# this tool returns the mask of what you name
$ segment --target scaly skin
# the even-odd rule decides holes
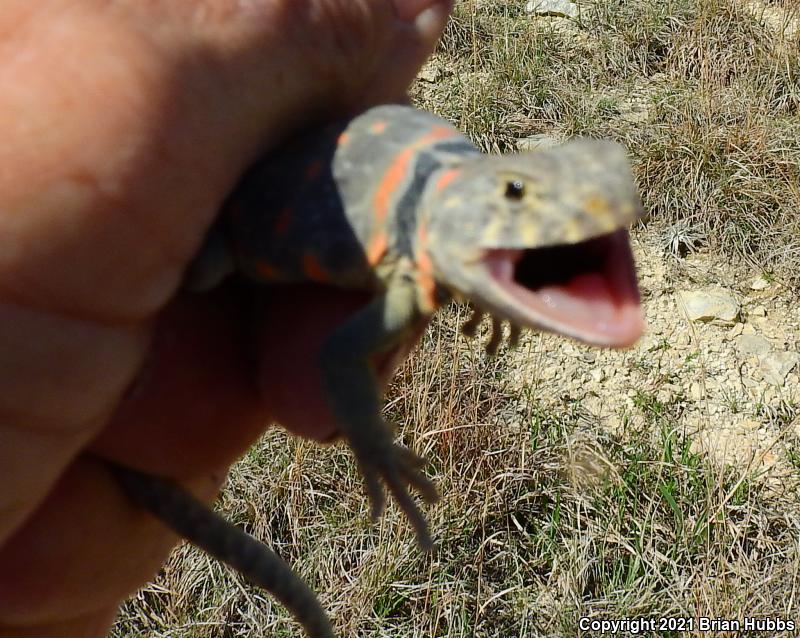
[[[463,135],[444,120],[404,105],[376,106],[353,120],[300,138],[275,158],[267,158],[250,171],[225,207],[215,249],[201,265],[207,282],[219,277],[225,265],[260,283],[315,281],[326,285],[374,291],[375,301],[332,334],[323,350],[320,368],[333,412],[357,459],[376,517],[384,506],[381,478],[407,514],[423,547],[431,545],[426,523],[407,491],[414,486],[428,502],[436,498],[434,487],[419,471],[423,461],[393,442],[390,428],[380,419],[380,393],[370,361],[373,355],[393,349],[420,328],[444,301],[453,296],[470,300],[484,312],[522,326],[554,331],[603,346],[626,346],[637,339],[642,329],[634,271],[625,229],[641,215],[641,205],[623,150],[614,143],[585,140],[547,151],[497,157],[481,155]],[[559,281],[534,273],[547,294],[538,295],[509,279],[514,268],[529,270],[538,249],[557,260],[559,245],[566,245],[559,267]]]
[[[425,461],[394,442],[391,428],[380,416],[381,396],[372,362],[375,355],[391,351],[413,337],[444,302],[453,297],[471,301],[479,310],[466,328],[473,331],[483,312],[491,315],[495,331],[487,350],[497,348],[500,320],[510,321],[513,336],[523,327],[554,331],[598,346],[627,347],[639,337],[643,328],[627,229],[641,214],[641,204],[622,148],[610,142],[582,140],[551,150],[499,157],[481,155],[462,134],[442,119],[406,106],[386,105],[300,138],[253,167],[226,203],[219,222],[187,278],[190,288],[208,288],[233,271],[261,284],[309,282],[373,292],[374,300],[331,334],[321,352],[320,370],[330,407],[358,462],[376,518],[384,506],[382,480],[410,519],[422,547],[432,544],[425,520],[408,492],[413,487],[430,503],[438,497],[432,483],[420,472]],[[241,532],[179,496],[167,482],[118,470],[121,480],[134,499],[181,534],[241,571],[249,551],[279,573],[273,578],[252,569],[244,572],[283,601],[312,637],[331,635],[325,614],[309,598],[304,584],[271,551],[240,539]]]

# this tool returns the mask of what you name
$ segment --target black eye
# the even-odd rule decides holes
[[[508,199],[518,201],[522,199],[525,193],[524,183],[520,180],[514,180],[506,183],[505,196]]]

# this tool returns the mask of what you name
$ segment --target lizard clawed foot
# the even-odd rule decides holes
[[[502,320],[495,316],[475,308],[473,314],[462,326],[461,331],[467,337],[472,338],[476,336],[479,327],[485,315],[489,316],[491,320],[491,336],[485,346],[485,350],[488,356],[495,356],[502,341]],[[509,321],[510,329],[509,346],[513,348],[517,347],[520,338],[521,330],[520,326]]]
[[[434,484],[420,471],[428,464],[425,460],[410,450],[395,443],[391,438],[391,431],[387,423],[381,423],[381,429],[386,436],[377,437],[365,446],[359,445],[353,447],[360,470],[364,478],[366,491],[371,503],[371,516],[375,521],[382,513],[385,503],[385,496],[380,483],[381,478],[415,530],[418,544],[424,549],[430,549],[432,543],[426,520],[409,493],[410,488],[416,489],[427,503],[432,503],[439,499]]]

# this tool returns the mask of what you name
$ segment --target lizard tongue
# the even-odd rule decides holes
[[[597,273],[586,273],[574,277],[565,284],[544,286],[531,293],[540,299],[544,307],[540,306],[539,311],[563,324],[574,327],[590,338],[595,335],[604,340],[611,340],[613,344],[622,346],[631,344],[639,338],[643,329],[641,312],[637,298],[627,294],[627,289],[612,288],[612,283],[605,275]]]

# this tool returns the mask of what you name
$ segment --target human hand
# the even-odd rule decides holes
[[[262,326],[256,357],[269,362],[272,373],[255,380],[239,300],[226,289],[207,296],[176,295],[182,275],[224,197],[248,164],[298,128],[316,119],[399,98],[438,37],[450,3],[446,0],[230,0],[85,2],[6,0],[0,10],[0,128],[0,413],[0,633],[3,637],[104,636],[123,597],[153,575],[175,538],[130,504],[105,470],[103,458],[179,479],[200,496],[212,497],[226,469],[277,413],[293,431],[324,440],[333,433],[314,397],[313,351],[329,328],[364,302],[362,296],[305,288],[271,292],[269,320]],[[311,400],[303,417],[284,397],[307,391]]]

